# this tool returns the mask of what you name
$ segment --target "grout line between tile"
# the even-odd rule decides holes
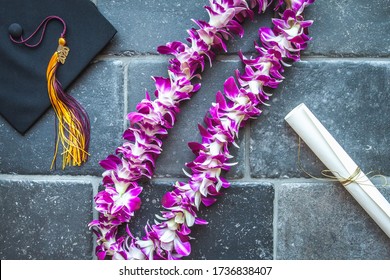
[[[245,126],[245,132],[244,130],[245,136],[245,145],[244,160],[245,164],[244,175],[243,179],[246,180],[250,179],[251,178],[250,165],[250,156],[249,158],[250,150],[250,130],[251,126],[249,122],[249,125]]]
[[[168,63],[170,56],[163,55],[159,54],[149,53],[136,53],[130,56],[123,54],[127,52],[120,52],[118,53],[111,53],[101,54],[96,57],[95,60],[104,60],[108,61],[115,60],[127,61],[134,60],[138,60],[163,61]],[[336,62],[344,61],[372,63],[373,62],[390,62],[390,57],[372,57],[368,56],[354,57],[338,57],[332,56],[310,55],[301,55],[302,61],[313,61]],[[237,55],[232,53],[226,54],[218,54],[215,59],[215,61],[234,62],[242,61]],[[243,53],[249,55],[252,53]]]
[[[128,61],[125,65],[122,73],[124,77],[123,80],[124,85],[123,86],[123,92],[124,96],[123,103],[124,101],[123,116],[123,131],[125,131],[126,130],[128,125],[126,116],[128,112],[128,71],[129,65]]]
[[[92,190],[91,207],[93,221],[98,219],[98,212],[95,210],[94,197],[97,195],[100,183],[100,177],[98,182],[98,179],[97,179],[92,182],[91,181],[92,186]],[[91,232],[92,234],[92,238],[91,242],[92,242],[91,247],[92,249],[91,254],[92,260],[97,260],[97,258],[95,252],[95,247],[97,243],[97,239],[96,235]]]
[[[74,182],[74,181],[81,182],[79,181],[87,182],[93,184],[98,180],[100,180],[100,178],[95,176],[87,175],[54,175],[40,174],[36,175],[14,174],[1,174],[0,172],[0,180],[7,180],[14,181],[18,180],[23,181],[34,181],[38,182],[47,181],[52,182],[57,181]]]
[[[278,211],[279,191],[279,186],[280,182],[277,182],[273,184],[274,188],[274,193],[273,212],[273,259],[276,260],[277,258],[277,253],[278,235],[278,226],[277,228],[278,222]]]
[[[90,183],[95,186],[100,184],[102,178],[98,176],[82,175],[36,175],[14,174],[0,174],[0,180],[21,181],[29,181],[42,182],[46,181],[51,182],[59,181],[72,182],[85,182]],[[266,182],[274,184],[287,183],[319,183],[319,181],[315,179],[307,178],[263,178],[243,177],[245,178],[233,179],[229,179],[230,182],[235,183],[253,183]],[[188,179],[185,177],[153,177],[151,181],[156,183],[161,182],[161,183],[168,182],[178,181]],[[390,181],[390,175],[385,177]]]

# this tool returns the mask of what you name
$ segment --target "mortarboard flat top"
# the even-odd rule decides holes
[[[44,19],[49,16],[57,16],[63,19],[67,26],[66,39],[70,51],[65,64],[60,66],[57,76],[64,89],[70,85],[90,62],[106,45],[116,33],[115,29],[100,13],[92,2],[88,0],[0,0],[0,114],[18,131],[23,134],[34,124],[51,105],[48,97],[46,77],[46,69],[52,54],[57,50],[58,40],[63,30],[63,26],[60,21],[53,20],[48,24],[41,43],[36,48],[29,48],[22,44],[14,44],[9,37],[9,26],[14,23],[18,23],[23,29],[23,38],[30,36]],[[35,43],[39,41],[40,32],[33,41],[28,43]]]

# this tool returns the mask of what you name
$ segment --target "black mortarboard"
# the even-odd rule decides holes
[[[76,78],[95,56],[100,52],[116,33],[115,29],[99,12],[94,4],[88,0],[0,0],[0,114],[18,131],[23,134],[29,129],[51,105],[54,109],[56,116],[57,137],[52,167],[55,166],[56,158],[59,151],[59,145],[62,145],[63,169],[67,165],[80,165],[86,161],[88,157],[90,126],[88,115],[82,106],[71,96],[64,91]]]
[[[65,64],[60,66],[57,72],[58,81],[62,84],[63,89],[67,88],[98,53],[102,50],[115,34],[116,30],[100,13],[92,2],[88,0],[0,0],[0,114],[18,131],[23,135],[51,105],[49,99],[46,78],[46,70],[51,57],[58,45],[58,40],[63,30],[63,26],[60,20],[53,20],[48,23],[41,42],[38,47],[30,48],[22,44],[14,44],[9,37],[9,27],[14,23],[18,24],[11,26],[11,31],[18,34],[18,25],[23,28],[23,38],[27,37],[34,32],[42,21],[49,16],[56,16],[62,19],[66,24],[66,44],[71,49]],[[41,33],[38,33],[29,43],[38,43]]]

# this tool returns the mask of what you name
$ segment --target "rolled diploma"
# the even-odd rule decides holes
[[[358,167],[345,151],[307,107],[302,103],[292,110],[285,118],[288,123],[333,174],[342,182],[354,175]],[[363,172],[360,172],[358,176],[351,182],[344,185],[347,190],[379,226],[385,233],[390,238],[390,204],[377,189]]]

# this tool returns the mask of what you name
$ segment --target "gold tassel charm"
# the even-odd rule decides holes
[[[70,51],[69,47],[65,46],[66,42],[64,38],[60,38],[59,41],[59,45],[57,49],[58,57],[58,62],[61,62],[59,63],[64,64],[68,55]]]

